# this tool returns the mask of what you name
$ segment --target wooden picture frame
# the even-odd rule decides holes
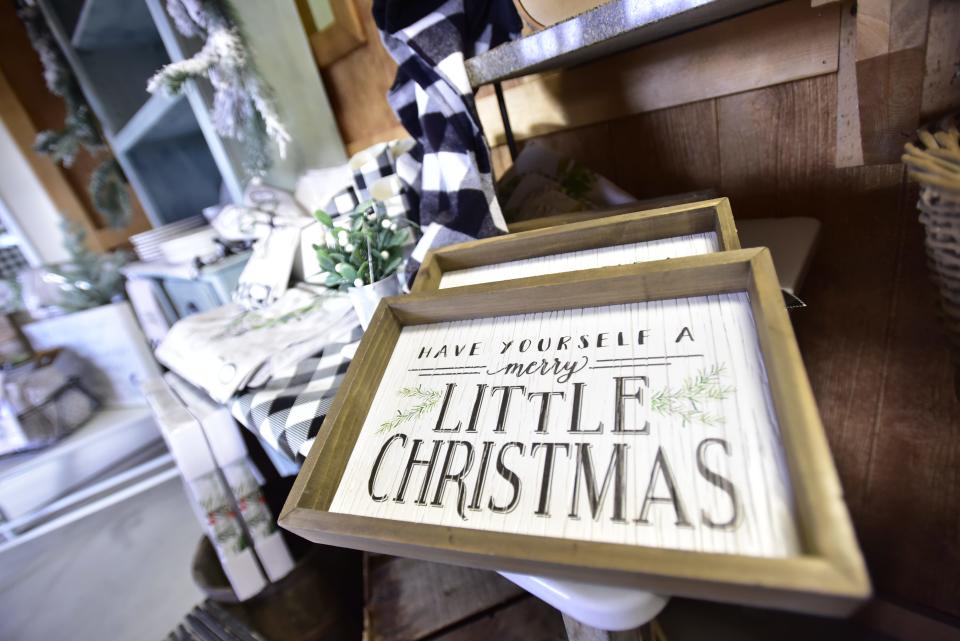
[[[314,542],[496,570],[547,575],[636,587],[658,593],[833,615],[845,615],[870,595],[869,581],[842,496],[842,491],[780,291],[770,254],[766,249],[750,249],[514,280],[385,299],[379,307],[281,513],[280,525]],[[329,510],[403,327],[407,326],[495,316],[505,316],[746,291],[785,456],[802,553],[784,558],[710,553],[495,532],[335,513]]]
[[[366,43],[367,39],[361,19],[353,0],[329,0],[330,8],[334,21],[323,28],[318,28],[308,0],[297,0],[297,8],[309,42],[317,67],[323,69]]]
[[[705,200],[641,211],[633,210],[613,215],[594,212],[581,212],[531,220],[522,232],[457,244],[430,251],[421,265],[411,291],[417,293],[440,289],[444,274],[453,271],[593,249],[598,249],[715,231],[719,251],[741,249],[728,198]]]

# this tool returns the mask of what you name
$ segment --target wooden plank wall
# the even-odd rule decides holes
[[[838,4],[812,10],[806,0],[791,0],[667,39],[647,44],[579,67],[535,74],[503,83],[514,137],[520,140],[635,114],[672,107],[838,71],[838,39],[841,9]],[[504,144],[505,139],[496,99],[490,87],[484,87],[476,105],[490,145]]]
[[[713,187],[732,199],[735,217],[814,216],[823,223],[821,242],[802,293],[810,307],[794,314],[800,342],[857,530],[878,593],[901,601],[960,616],[960,490],[960,405],[955,397],[946,344],[938,324],[935,293],[924,265],[922,234],[915,210],[916,190],[906,182],[900,164],[837,168],[838,76],[837,55],[827,63],[828,73],[613,119],[539,136],[539,141],[586,164],[639,198]],[[949,84],[955,63],[960,62],[960,40],[953,25],[960,23],[960,2],[932,0],[922,114],[932,116],[956,104],[960,83]],[[346,141],[368,141],[396,126],[373,100],[386,91],[394,72],[385,68],[374,72],[374,82],[352,99],[346,84],[341,98],[330,92],[336,106],[369,104],[376,115],[367,121],[357,113],[338,112]],[[605,110],[631,103],[613,83],[598,103]],[[510,163],[505,146],[493,148],[499,173]],[[368,16],[368,0],[360,0],[361,12]]]
[[[821,243],[802,294],[810,308],[794,313],[799,339],[865,555],[879,593],[960,615],[960,576],[941,569],[960,565],[960,406],[953,394],[952,369],[936,316],[936,296],[924,266],[922,234],[914,206],[917,192],[905,182],[900,164],[835,169],[837,75],[830,74],[543,136],[538,140],[600,172],[638,198],[711,187],[731,198],[735,217],[814,216],[823,223]],[[505,150],[498,148],[496,158],[506,158]]]
[[[339,129],[348,153],[353,154],[376,142],[405,136],[406,132],[400,125],[385,97],[395,77],[397,65],[383,47],[377,27],[372,16],[372,0],[354,0],[363,25],[367,43],[324,68],[321,73],[326,91],[337,120]]]

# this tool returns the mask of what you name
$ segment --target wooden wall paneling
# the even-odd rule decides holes
[[[50,93],[44,81],[42,64],[31,46],[24,28],[16,14],[14,2],[2,2],[0,6],[0,66],[13,92],[21,103],[25,105],[30,120],[37,131],[62,128],[66,111],[62,99]],[[86,211],[92,212],[93,208],[86,186],[90,174],[97,164],[83,151],[71,167],[61,168],[61,172],[74,191]]]
[[[717,100],[717,120],[720,168],[720,193],[731,198],[736,216],[809,215],[813,213],[802,206],[802,198],[783,198],[787,194],[802,196],[806,190],[817,188],[832,172],[834,165],[836,90],[836,75],[828,75],[725,97]]]
[[[904,143],[910,140],[919,123],[925,60],[925,48],[930,0],[859,0],[857,6],[857,26],[856,71],[863,155],[865,164],[879,164],[897,162],[902,152]]]
[[[958,616],[960,610],[960,543],[960,403],[952,392],[953,375],[943,333],[935,311],[939,302],[936,290],[930,281],[923,249],[923,232],[916,220],[916,188],[911,184],[901,200],[897,222],[901,232],[892,255],[895,267],[891,279],[892,295],[876,310],[886,321],[881,363],[875,374],[881,386],[864,482],[862,503],[863,545],[873,559],[873,571],[878,583],[896,591],[898,597]]]
[[[895,252],[895,238],[890,217],[875,216],[873,225],[861,229],[869,220],[862,216],[863,207],[854,207],[856,199],[863,199],[863,186],[855,182],[848,185],[846,194],[830,189],[834,173],[857,179],[857,170],[832,171],[834,87],[830,79],[813,79],[724,98],[718,101],[719,136],[722,164],[721,193],[731,196],[736,216],[816,215],[825,225],[804,296],[810,298],[811,308],[794,317],[807,323],[812,316],[824,323],[815,336],[823,338],[827,357],[846,351],[847,341],[858,337],[845,333],[838,339],[832,330],[834,317],[843,318],[845,306],[822,314],[814,313],[839,303],[868,307],[874,299],[848,295],[850,291],[868,292],[871,287],[892,277],[892,267],[884,270],[883,258],[836,268],[821,280],[816,277],[824,273],[823,255],[833,258],[844,254],[846,245],[858,236],[870,244],[879,257]],[[846,381],[853,380],[847,370],[834,380],[827,367],[811,377],[838,462],[848,461],[858,454],[859,435],[853,435],[850,448],[839,447],[829,403],[825,406],[819,394],[822,390],[844,389]],[[896,171],[886,186],[885,196],[896,198],[900,177]],[[842,300],[817,301],[824,292],[845,292]],[[845,482],[862,478],[862,472],[852,477],[844,472],[845,466],[841,464],[841,475]],[[870,292],[881,300],[891,293],[887,290]],[[865,320],[864,334],[869,331],[869,318]],[[829,381],[824,389],[824,375]]]
[[[573,159],[621,187],[622,178],[620,171],[623,161],[621,154],[610,153],[613,143],[612,132],[616,131],[621,134],[620,143],[627,145],[634,141],[628,139],[623,120],[599,123],[581,128],[550,134],[537,138],[537,142],[543,144],[559,154]],[[638,151],[638,160],[642,152]]]
[[[922,235],[914,209],[915,196],[902,197],[903,171],[899,164],[843,169],[834,169],[835,80],[825,76],[718,99],[721,193],[731,197],[736,217],[792,215],[815,215],[823,224],[821,240],[802,296],[810,306],[793,316],[811,380],[858,533],[878,593],[960,615],[960,587],[955,573],[943,574],[942,568],[960,566],[960,479],[955,478],[960,450],[960,408],[953,398],[947,350],[936,320],[935,299],[923,263]]]
[[[960,565],[960,535],[957,516],[960,505],[956,467],[960,445],[958,405],[952,397],[952,382],[946,345],[936,323],[935,298],[925,273],[921,235],[915,211],[899,212],[902,170],[898,164],[842,170],[805,196],[798,192],[780,195],[784,201],[800,200],[800,206],[816,214],[824,225],[805,289],[800,293],[810,307],[794,314],[798,337],[858,535],[878,594],[960,615],[957,574],[941,572],[942,568]],[[908,261],[917,267],[908,271],[903,267]]]
[[[859,98],[860,125],[864,162],[868,164],[883,164],[897,161],[902,154],[904,144],[912,139],[919,124],[925,54],[922,49],[912,48],[857,61],[857,83]]]
[[[720,161],[718,144],[716,100],[707,100],[641,115],[622,123],[622,127],[611,126],[610,139],[616,145],[622,144],[621,134],[637,152],[632,159],[629,154],[616,154],[617,178],[628,192],[640,199],[666,194],[714,188],[720,184]]]
[[[568,641],[561,614],[549,605],[533,597],[527,597],[517,602],[470,621],[457,628],[431,638],[431,641]]]
[[[883,312],[892,297],[899,229],[896,219],[896,206],[900,189],[901,171],[896,166],[888,168],[852,169],[839,171],[847,188],[829,189],[827,185],[803,200],[803,206],[815,210],[823,224],[820,245],[814,257],[802,295],[809,307],[794,315],[799,341],[852,515],[861,538],[865,537],[863,503],[869,456],[879,405],[883,402],[880,383],[886,322]],[[877,591],[882,593],[891,586],[878,584]],[[875,571],[871,556],[867,553],[868,566]]]
[[[381,555],[367,555],[365,580],[367,596],[366,613],[369,641],[412,641],[426,637],[507,602],[524,596],[523,590],[494,572]]]
[[[578,68],[529,76],[504,91],[515,136],[520,139],[757,88],[837,71],[840,9],[836,5],[812,10],[806,0],[791,0],[682,35],[643,46]],[[504,143],[503,130],[495,97],[488,95],[477,100],[478,111],[491,146]]]
[[[854,620],[860,625],[882,633],[888,638],[901,639],[905,641],[960,641],[960,627],[953,625],[942,617],[937,617],[932,610],[921,611],[882,599],[873,599],[855,615]]]
[[[889,53],[890,47],[891,15],[893,0],[864,0],[857,5],[857,59],[861,60]]]
[[[411,137],[409,133],[403,125],[397,124],[395,126],[380,130],[363,138],[357,139],[344,144],[349,157],[377,143],[398,139]]]
[[[957,457],[960,452],[960,407],[954,398],[946,345],[936,319],[936,299],[925,270],[921,234],[911,198],[901,199],[902,167],[894,165],[843,171],[834,193],[819,197],[824,229],[804,295],[811,307],[796,316],[798,335],[858,533],[878,594],[958,615],[960,611],[958,576],[941,570],[960,564],[960,531],[958,527]]]
[[[837,82],[836,132],[836,152],[835,163],[836,167],[849,167],[863,165],[863,153],[860,128],[859,99],[857,90],[856,69],[857,23],[855,5],[853,0],[842,3]]]
[[[0,70],[0,119],[8,130],[57,209],[66,219],[78,222],[87,233],[87,241],[91,249],[101,251],[105,249],[96,234],[96,229],[92,224],[88,212],[59,167],[50,159],[35,152],[33,146],[37,132],[26,111],[7,81],[4,73]]]
[[[379,141],[397,137],[399,123],[386,99],[386,94],[395,77],[397,66],[382,45],[372,14],[372,0],[354,0],[367,40],[365,45],[354,50],[321,70],[323,81],[345,145],[350,153]]]
[[[924,48],[926,41],[930,0],[858,0],[857,9],[857,59],[862,60],[894,52],[912,48]]]
[[[329,8],[333,18],[332,23],[318,30],[308,0],[297,0],[297,7],[299,15],[307,34],[317,67],[323,68],[366,43],[366,36],[361,19],[352,0],[329,0]]]
[[[930,0],[890,0],[891,4],[890,13],[891,24],[890,35],[890,51],[896,51],[913,48],[924,48],[927,38]],[[866,0],[867,3],[876,0]]]
[[[928,37],[926,52],[925,72],[921,105],[921,119],[927,121],[960,108],[960,38],[960,3],[955,0],[931,0]]]
[[[572,158],[610,180],[636,198],[643,198],[715,188],[720,183],[720,165],[717,143],[717,120],[715,100],[699,102],[550,134],[536,140],[561,154]],[[505,144],[492,149],[495,171],[504,166],[509,157]]]
[[[508,145],[504,145],[494,146],[490,148],[492,169],[495,182],[500,180],[504,174],[513,164]],[[523,143],[518,142],[518,149],[522,151]]]

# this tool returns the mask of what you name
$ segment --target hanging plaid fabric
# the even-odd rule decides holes
[[[492,236],[507,230],[494,190],[490,155],[477,114],[473,95],[464,67],[464,60],[517,36],[522,24],[510,0],[466,3],[462,0],[448,0],[442,3],[406,2],[402,0],[376,0],[373,11],[386,48],[400,66],[387,98],[401,122],[418,144],[397,162],[397,174],[409,186],[408,195],[415,219],[423,228],[433,222],[472,237]]]

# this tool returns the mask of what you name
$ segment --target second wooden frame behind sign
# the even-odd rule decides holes
[[[385,299],[381,303],[280,516],[280,525],[315,542],[479,567],[630,585],[661,593],[828,614],[847,614],[870,594],[869,581],[842,498],[842,491],[767,249],[735,251],[523,279]],[[409,325],[747,291],[796,501],[803,554],[784,559],[688,551],[484,531],[330,512],[331,505],[402,329]]]
[[[728,198],[707,200],[598,218],[458,244],[433,250],[424,259],[412,288],[412,293],[439,290],[444,274],[455,271],[595,249],[608,248],[643,242],[714,232],[719,251],[741,249]]]

